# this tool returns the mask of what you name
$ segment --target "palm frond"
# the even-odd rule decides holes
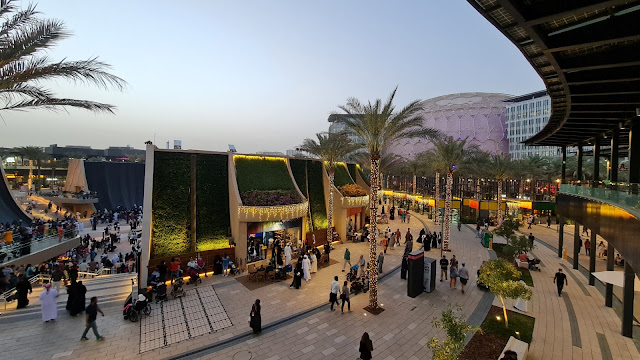
[[[28,84],[15,84],[14,87],[7,89],[0,88],[0,98],[6,102],[15,101],[17,97],[21,99],[25,97],[41,100],[49,99],[53,97],[53,93],[45,89],[38,87],[32,86]]]
[[[0,66],[3,66],[13,61],[17,61],[24,57],[45,49],[55,44],[54,43],[71,35],[65,30],[62,22],[58,20],[40,20],[40,21],[17,28],[4,36],[4,42],[2,50],[0,53]]]
[[[31,108],[43,108],[52,111],[56,111],[63,110],[67,107],[72,107],[79,108],[95,112],[104,112],[114,114],[115,106],[86,100],[64,99],[51,98],[44,100],[26,100],[18,102],[6,104],[0,108],[0,111],[7,110],[21,111]]]
[[[25,25],[32,24],[37,20],[33,18],[39,13],[35,10],[35,6],[30,4],[26,9],[19,11],[10,18],[6,20],[4,24],[0,28],[0,43],[4,44],[4,37],[11,31]],[[0,9],[0,17],[4,17],[5,13],[11,12],[15,11],[15,6],[9,5]],[[9,11],[5,12],[5,7],[9,7]]]

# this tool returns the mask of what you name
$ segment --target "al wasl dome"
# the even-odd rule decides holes
[[[466,138],[469,144],[478,145],[480,149],[493,154],[508,154],[509,147],[507,136],[505,105],[504,100],[513,96],[505,94],[473,92],[446,95],[422,101],[425,108],[424,121],[424,126],[437,129],[447,136],[451,136],[455,139],[462,139]],[[418,154],[433,147],[429,141],[422,139],[411,139],[398,141],[390,150],[394,153],[409,159],[413,159]]]

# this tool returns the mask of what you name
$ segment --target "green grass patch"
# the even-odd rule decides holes
[[[531,287],[535,286],[534,285],[532,277],[530,271],[527,269],[520,268],[518,269],[521,273],[520,281],[521,280],[522,280],[526,283],[525,284]]]
[[[487,334],[494,335],[507,341],[511,335],[512,336],[530,344],[532,339],[535,321],[535,318],[507,310],[509,326],[509,328],[505,327],[504,317],[502,308],[494,306],[493,305],[481,326],[481,329]],[[495,319],[499,316],[500,320]],[[519,335],[515,334],[519,331]]]
[[[495,251],[498,258],[502,258],[510,262],[515,264],[515,259],[512,254],[504,253],[508,248],[507,244],[499,244],[493,243],[493,250]],[[534,285],[532,277],[530,271],[527,269],[522,268],[518,268],[518,271],[520,271],[521,275],[519,280],[523,280],[528,286],[533,287]]]
[[[238,188],[240,193],[256,190],[295,190],[294,186],[288,171],[287,165],[283,158],[264,157],[256,156],[236,156],[234,158]]]

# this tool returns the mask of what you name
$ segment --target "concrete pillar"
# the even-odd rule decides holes
[[[632,120],[631,123],[631,127],[629,133],[628,153],[629,163],[629,178],[630,192],[633,194],[639,194],[640,172],[640,121]]]
[[[196,235],[197,234],[196,229],[197,224],[196,223],[197,208],[196,205],[197,200],[196,195],[196,189],[197,183],[196,174],[196,170],[197,154],[191,154],[190,159],[190,213],[191,217],[190,222],[190,246],[191,252],[196,252],[197,248]]]
[[[558,215],[559,228],[559,232],[558,253],[558,257],[562,259],[562,253],[564,242],[563,244],[564,230],[564,219]]]
[[[622,327],[622,335],[629,338],[633,338],[633,314],[634,292],[635,273],[632,268],[627,261],[625,261],[624,270],[623,304]]]
[[[566,156],[567,158],[566,146],[562,146],[561,149],[561,183],[565,184],[566,182]]]
[[[607,254],[607,262],[606,271],[614,271],[614,248],[610,241],[608,243]],[[612,307],[613,291],[613,284],[606,284],[605,299],[605,306]]]
[[[619,133],[615,131],[611,138],[611,144],[610,165],[610,169],[609,180],[611,181],[613,190],[617,187],[616,184],[618,181],[619,152]]]
[[[596,242],[597,240],[595,231],[591,230],[590,245],[589,269],[589,285],[594,286],[595,284],[595,278],[592,273],[596,271],[595,269],[596,255],[597,249]]]
[[[593,176],[592,181],[592,185],[594,188],[599,186],[599,165],[600,149],[599,138],[596,138],[594,141],[593,151],[594,161]]]
[[[580,186],[582,182],[583,172],[583,148],[580,144],[577,148],[577,154],[576,152],[577,160],[577,185]]]
[[[148,266],[150,258],[150,254],[152,249],[151,235],[152,229],[152,205],[153,183],[155,145],[147,145],[146,148],[145,173],[143,207],[143,214],[141,247],[140,270],[138,278],[138,285],[146,285],[148,274]]]
[[[579,263],[578,261],[580,248],[580,232],[579,234],[580,225],[576,222],[575,221],[574,230],[574,238],[573,259],[573,269],[578,269]]]

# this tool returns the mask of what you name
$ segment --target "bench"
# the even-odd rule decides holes
[[[527,355],[529,344],[515,338],[512,335],[509,339],[498,360],[502,359],[504,357],[504,353],[509,350],[513,351],[517,353],[517,360],[525,360]]]

